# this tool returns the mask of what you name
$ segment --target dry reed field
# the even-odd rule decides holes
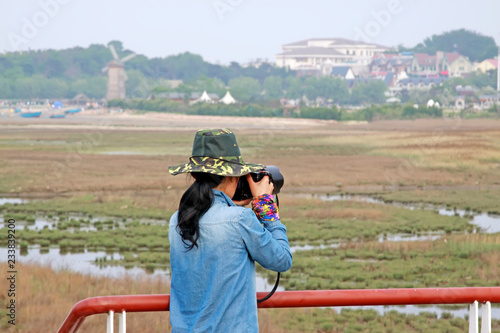
[[[123,277],[119,279],[90,277],[86,275],[63,271],[54,272],[52,269],[35,264],[18,264],[18,309],[16,315],[17,325],[13,326],[2,322],[1,332],[18,332],[31,333],[56,332],[75,303],[87,297],[127,294],[163,294],[168,293],[169,285],[160,279],[152,278],[138,280],[131,277]],[[168,312],[158,313],[128,314],[127,325],[129,332],[165,332],[169,326]],[[80,328],[79,332],[100,332],[106,329],[106,315],[96,315],[86,319]],[[0,286],[1,290],[7,290],[7,279],[1,279]],[[0,299],[4,303],[7,296],[2,292]],[[147,322],[147,330],[143,329]]]
[[[348,125],[317,121],[286,129],[284,125],[275,125],[265,129],[243,128],[237,121],[233,123],[245,160],[280,166],[286,178],[285,191],[333,191],[341,187],[345,190],[380,190],[397,187],[500,185],[500,122],[495,120],[473,121],[462,121],[455,126],[437,121],[427,121],[427,132],[422,123],[415,121],[394,121],[390,129],[387,124]],[[213,124],[210,117],[196,117],[190,127],[176,128],[175,124],[156,122],[154,126],[125,126],[119,125],[99,127],[97,118],[95,127],[89,126],[52,125],[48,127],[23,124],[0,124],[0,146],[1,158],[0,192],[15,195],[74,195],[78,193],[121,193],[127,191],[146,193],[153,190],[155,196],[168,190],[183,189],[188,181],[181,177],[170,177],[167,172],[168,165],[185,162],[190,153],[193,134],[198,128]],[[248,118],[246,123],[263,122],[259,119]]]

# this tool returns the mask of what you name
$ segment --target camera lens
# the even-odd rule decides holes
[[[263,178],[264,176],[269,175],[269,173],[264,171],[260,171],[262,172],[252,173],[251,176],[255,183],[256,182],[260,182]]]

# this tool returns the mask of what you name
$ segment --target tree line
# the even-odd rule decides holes
[[[399,51],[409,51],[417,53],[421,53],[436,54],[437,51],[452,52],[456,52],[469,58],[472,62],[476,61],[480,62],[486,59],[493,58],[498,55],[498,49],[493,37],[489,36],[485,36],[476,32],[464,29],[459,29],[446,32],[426,38],[423,42],[418,44],[412,48],[406,48],[402,46],[398,47]]]
[[[330,77],[299,77],[296,72],[264,63],[257,67],[251,66],[246,67],[232,61],[229,65],[214,64],[204,61],[200,55],[185,52],[181,54],[164,57],[149,58],[141,54],[126,63],[128,79],[126,83],[128,97],[138,99],[173,91],[184,93],[207,91],[218,94],[221,98],[229,86],[232,95],[239,101],[245,103],[264,103],[276,101],[282,98],[297,99],[304,96],[311,100],[324,97],[326,103],[342,104],[359,104],[382,103],[385,99],[384,93],[387,88],[382,81],[374,80],[349,86],[345,79]],[[80,92],[91,98],[100,99],[105,97],[107,76],[101,70],[113,57],[107,45],[93,44],[85,48],[78,47],[62,50],[40,50],[0,54],[0,99],[46,98],[72,98]],[[462,29],[431,36],[413,48],[409,49],[399,46],[400,51],[406,51],[433,53],[440,50],[452,52],[456,51],[478,61],[496,55],[496,47],[493,38]],[[496,76],[490,73],[488,77],[479,75],[459,81],[464,84],[470,84],[481,88],[485,85],[493,87]],[[111,41],[121,58],[133,52],[124,48],[120,41]],[[182,80],[183,84],[174,88],[167,80]],[[408,100],[409,96],[403,96],[403,100]]]
[[[291,110],[286,116],[294,118],[304,118],[343,121],[365,121],[399,119],[432,118],[439,118],[443,116],[443,109],[436,107],[427,107],[423,105],[416,107],[412,104],[371,105],[357,109],[349,109],[334,105],[327,107],[303,106],[299,109]],[[138,112],[146,112],[151,111],[169,113],[179,113],[193,115],[228,116],[251,117],[281,117],[285,116],[283,107],[259,104],[228,105],[220,104],[206,104],[204,103],[192,105],[182,104],[166,99],[147,100],[141,99],[132,99],[127,101],[121,100],[116,100],[110,101],[109,106],[113,108],[117,108],[139,110]],[[494,112],[499,113],[496,109],[489,112]]]
[[[92,98],[103,98],[106,93],[106,75],[101,71],[113,57],[108,47],[104,45],[93,44],[86,48],[78,47],[61,50],[40,50],[25,52],[15,52],[0,54],[0,98],[71,98],[77,93],[83,93]],[[221,83],[227,85],[230,80],[241,77],[248,77],[258,80],[261,85],[267,76],[278,76],[283,78],[290,74],[286,69],[277,68],[268,64],[263,64],[258,67],[244,67],[234,61],[227,66],[207,62],[199,55],[186,52],[181,54],[164,57],[149,58],[140,54],[125,64],[130,79],[127,86],[129,92],[137,91],[137,87],[151,81],[150,90],[162,89],[161,82],[165,80],[179,80],[192,84],[204,77],[216,79]],[[124,48],[122,43],[118,41],[111,41],[121,58],[133,52]]]

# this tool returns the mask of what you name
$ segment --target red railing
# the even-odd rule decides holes
[[[258,304],[258,308],[324,307],[343,306],[405,305],[428,304],[470,304],[476,301],[480,303],[500,303],[500,287],[469,287],[467,288],[433,288],[387,289],[327,290],[305,291],[291,291],[277,292],[269,299]],[[85,318],[92,315],[113,312],[138,312],[169,311],[170,295],[164,295],[139,295],[94,297],[85,299],[77,303],[73,308],[58,331],[60,333],[71,333],[76,332]],[[261,298],[267,295],[267,292],[258,292],[256,298]]]

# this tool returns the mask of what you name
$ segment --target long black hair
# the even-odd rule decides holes
[[[194,172],[190,174],[195,178],[195,182],[188,188],[181,198],[179,206],[177,229],[188,251],[198,246],[197,241],[199,237],[199,219],[207,212],[211,205],[213,200],[213,193],[212,189],[218,186],[222,181],[224,177],[222,176],[199,172]]]

